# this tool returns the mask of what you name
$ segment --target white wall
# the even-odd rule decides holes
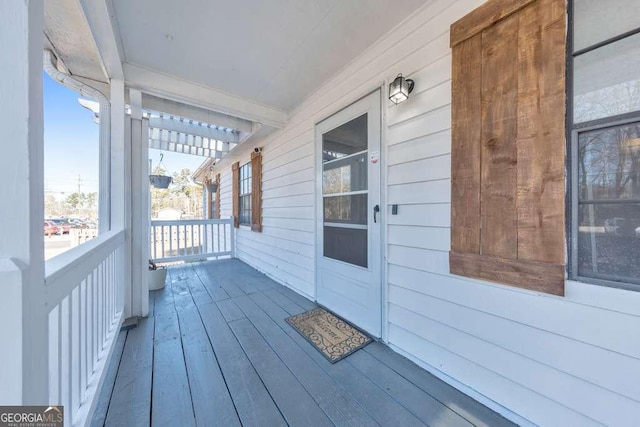
[[[415,80],[417,86],[409,101],[396,107],[385,100],[383,135],[387,180],[387,304],[388,330],[385,338],[390,346],[466,392],[518,422],[546,425],[640,425],[640,293],[569,282],[564,298],[453,276],[448,273],[448,253],[450,242],[450,130],[451,58],[449,44],[449,25],[479,5],[483,0],[433,0],[360,56],[292,112],[287,127],[273,135],[239,150],[216,167],[222,173],[221,214],[231,215],[231,161],[248,162],[250,148],[263,145],[264,170],[263,233],[254,233],[242,227],[238,233],[238,257],[306,296],[314,296],[314,219],[313,124],[391,80],[400,72]],[[390,204],[399,204],[399,215],[390,215]]]

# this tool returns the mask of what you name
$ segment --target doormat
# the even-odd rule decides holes
[[[371,338],[341,319],[322,308],[320,307],[284,319],[293,327],[322,354],[332,363],[335,363],[369,344],[372,340]]]

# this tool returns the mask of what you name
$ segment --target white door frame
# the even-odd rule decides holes
[[[315,264],[315,298],[318,303],[318,293],[320,285],[320,263],[323,257],[323,248],[321,244],[320,233],[323,233],[323,206],[322,173],[323,169],[322,158],[322,140],[319,136],[319,125],[369,97],[378,96],[378,119],[379,132],[378,188],[369,188],[369,192],[377,190],[379,197],[378,203],[380,207],[377,217],[379,228],[376,236],[378,249],[369,260],[369,266],[377,264],[375,268],[375,276],[379,282],[379,305],[378,310],[379,324],[378,329],[373,335],[386,341],[387,329],[386,325],[387,317],[387,282],[386,278],[387,270],[385,265],[386,253],[386,235],[387,231],[386,222],[386,160],[387,148],[385,142],[386,133],[383,124],[385,119],[384,102],[383,96],[384,92],[384,85],[382,85],[319,120],[314,124],[314,162],[315,190],[314,199],[316,207],[315,212],[315,253],[316,257]],[[369,151],[367,160],[369,163],[371,153]],[[369,210],[369,220],[371,221],[371,211]],[[345,121],[353,120],[357,115]]]

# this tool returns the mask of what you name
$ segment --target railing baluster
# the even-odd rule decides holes
[[[86,367],[87,363],[86,352],[87,347],[86,340],[87,335],[86,332],[87,323],[86,318],[86,296],[87,278],[80,283],[80,312],[79,310],[80,343],[79,353],[80,359],[80,384],[81,398],[87,384],[87,372]]]
[[[67,318],[66,333],[68,337],[68,342],[66,343],[67,351],[67,358],[66,362],[68,366],[68,370],[65,379],[68,383],[67,400],[69,407],[69,419],[73,419],[74,414],[73,405],[74,401],[73,396],[74,391],[73,382],[73,330],[73,292],[68,297],[68,304],[66,316]]]
[[[98,358],[100,357],[100,353],[102,349],[101,346],[104,334],[104,307],[102,303],[104,300],[103,288],[104,278],[104,267],[102,262],[99,266],[99,272],[97,288],[98,294],[98,306],[99,324],[99,328],[97,338],[97,346]]]
[[[49,358],[49,400],[51,404],[56,405],[60,404],[60,335],[60,309],[58,305],[49,313],[48,320],[49,328],[48,332],[49,336],[48,350]]]
[[[87,334],[87,350],[86,361],[87,359],[86,372],[87,382],[93,370],[93,299],[93,294],[92,292],[93,288],[94,272],[92,271],[87,278],[86,297],[86,314],[87,322],[86,326]]]
[[[71,315],[71,344],[70,348],[71,354],[71,386],[72,396],[71,403],[74,410],[80,406],[81,398],[81,383],[80,372],[78,368],[80,361],[80,302],[79,287],[76,287],[71,293],[70,309]]]
[[[98,361],[98,347],[99,325],[99,305],[98,300],[99,294],[98,290],[99,276],[100,275],[99,266],[94,269],[94,278],[92,286],[92,290],[93,310],[92,314],[93,330],[92,336],[93,356],[93,366],[95,367]]]
[[[69,380],[70,370],[70,345],[71,337],[69,331],[70,324],[69,311],[69,301],[70,295],[64,299],[60,305],[61,310],[60,315],[61,319],[60,326],[60,380],[61,385],[60,390],[60,401],[63,406],[69,407],[70,401],[70,391],[71,381]]]
[[[101,298],[103,309],[102,313],[103,317],[103,328],[102,335],[100,341],[100,346],[101,352],[104,348],[104,344],[107,334],[108,322],[107,324],[108,316],[107,293],[106,285],[108,278],[108,269],[107,260],[104,260],[102,264],[103,264],[102,292],[102,296]]]
[[[210,251],[209,250],[209,232],[207,229],[207,225],[206,223],[202,224],[202,225],[200,241],[202,249],[201,249],[203,254],[205,254]]]
[[[227,230],[226,223],[223,227],[224,239],[223,237],[224,245],[224,252],[226,252],[228,251],[227,242]]]
[[[169,243],[170,247],[169,252],[169,256],[172,257],[173,257],[173,249],[172,251],[173,243],[173,238],[172,225],[169,225],[169,232],[170,236]]]
[[[195,253],[194,234],[194,225],[192,224],[190,225],[191,241],[191,254],[194,255]]]
[[[220,232],[220,225],[222,224],[216,224],[216,231],[215,231],[217,239],[217,248],[216,252],[222,252],[221,248],[220,237],[221,233]],[[212,231],[213,233],[213,229],[212,227]],[[225,246],[226,248],[226,243]],[[218,258],[217,256],[216,259]],[[224,228],[224,225],[223,226]]]
[[[161,227],[162,233],[162,251],[161,258],[164,258],[165,256],[165,243],[164,226]]]
[[[114,257],[112,252],[107,259],[108,259],[110,275],[109,280],[107,283],[108,292],[109,296],[108,301],[109,301],[108,322],[109,327],[108,331],[110,332],[112,328],[113,324],[115,301],[113,292],[114,288],[112,285],[115,280]]]

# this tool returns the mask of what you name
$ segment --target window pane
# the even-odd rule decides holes
[[[367,194],[360,194],[356,195],[324,197],[324,222],[359,224],[367,224]]]
[[[589,204],[580,206],[578,222],[578,274],[582,276],[638,283],[640,282],[640,263],[638,259],[640,252],[640,204]]]
[[[251,196],[249,195],[239,197],[239,218],[241,224],[250,224],[251,220]]]
[[[360,155],[354,156],[328,163],[323,166],[323,194],[340,193],[355,191],[367,190],[367,171],[366,152]]]
[[[579,200],[599,200],[640,199],[640,123],[630,124],[581,133],[578,139],[578,165],[579,173],[578,182]]]
[[[323,135],[323,161],[327,161],[334,160],[352,154],[366,150],[368,146],[367,114],[363,115],[344,124],[324,134]]]
[[[601,0],[574,0],[574,48],[576,51],[596,44],[634,29],[640,27],[640,2],[625,0],[608,0],[605,2]]]
[[[640,110],[640,75],[638,71],[640,67],[640,33],[580,56],[576,57],[574,63],[574,122],[578,123]]]
[[[324,256],[330,258],[356,265],[363,267],[367,267],[367,229],[355,229],[324,226]]]

